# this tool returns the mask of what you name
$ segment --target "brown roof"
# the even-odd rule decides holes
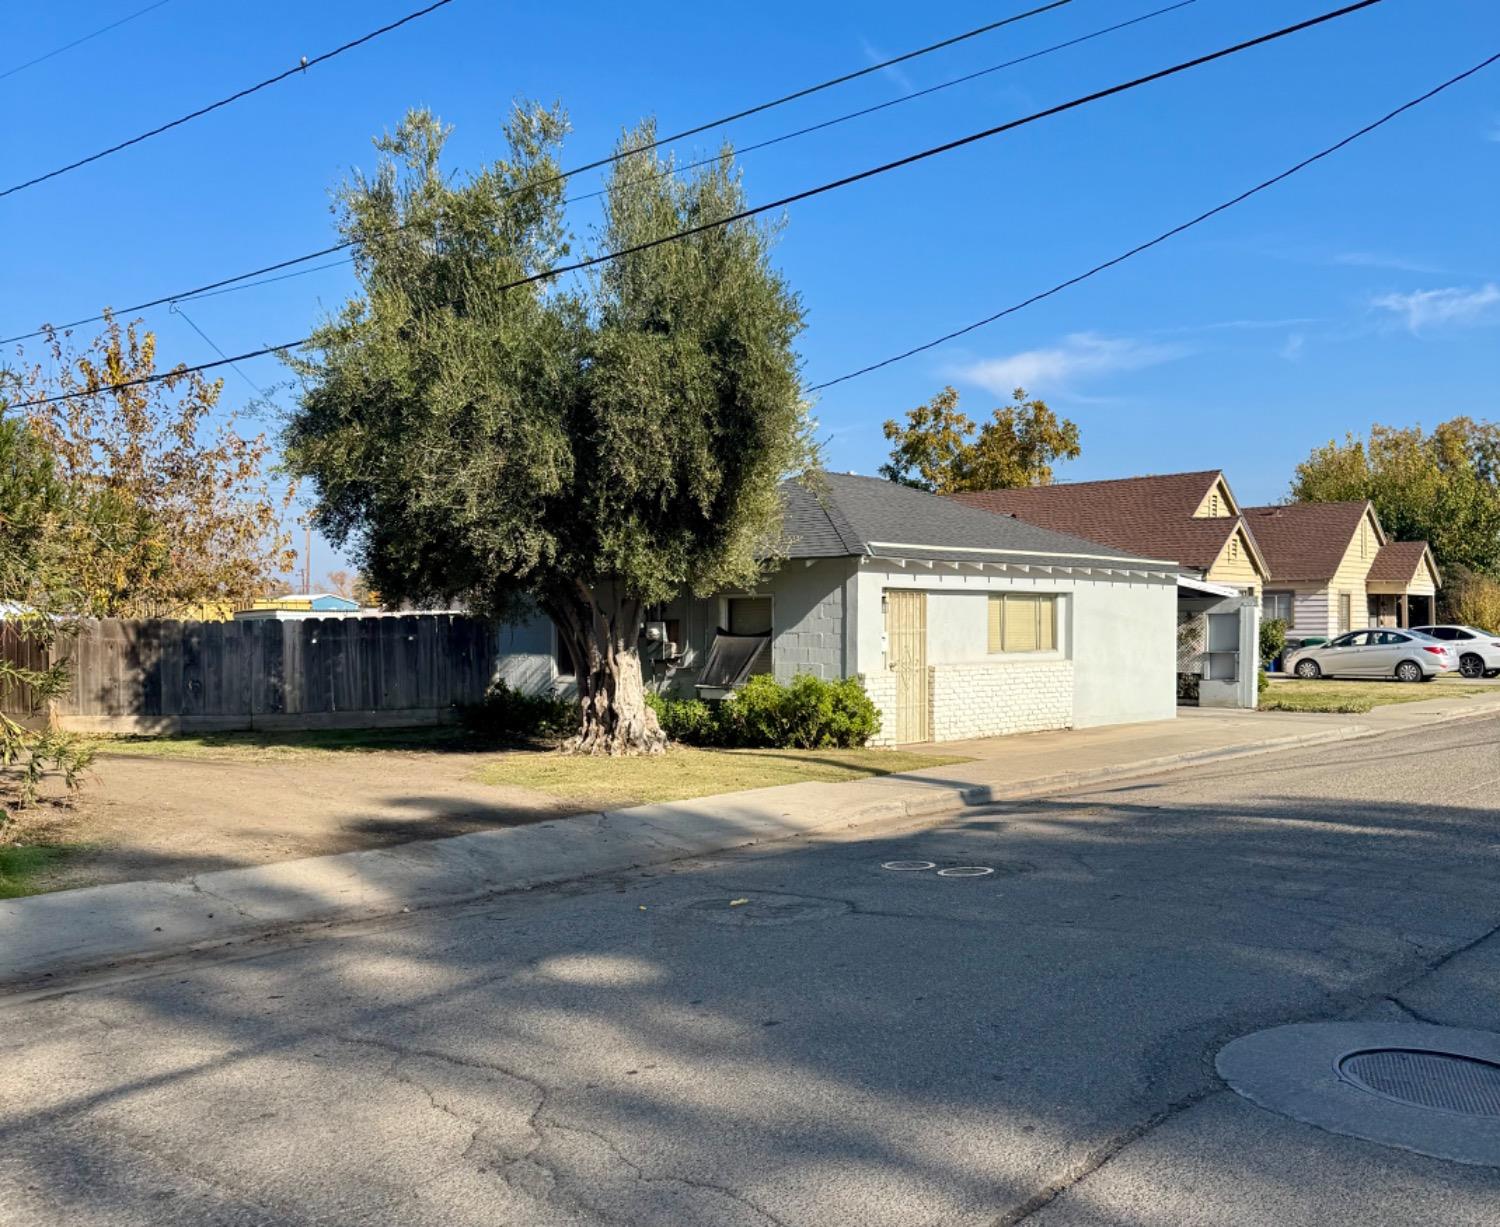
[[[1221,470],[1066,483],[1016,489],[959,493],[950,497],[1001,514],[1009,515],[1038,526],[1067,533],[1154,558],[1174,560],[1185,566],[1207,570],[1217,559],[1233,529],[1241,522],[1236,516],[1194,518],[1195,512],[1223,472]]]
[[[1319,581],[1331,579],[1337,570],[1369,505],[1362,501],[1347,502],[1297,503],[1244,509],[1246,520],[1266,559],[1272,583],[1306,580]]]
[[[1367,582],[1399,584],[1406,585],[1413,580],[1429,549],[1427,541],[1393,541],[1386,544],[1380,549],[1367,576]]]

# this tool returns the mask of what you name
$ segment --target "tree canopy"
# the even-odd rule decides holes
[[[63,336],[49,331],[50,371],[38,365],[4,380],[16,401],[62,395],[63,399],[27,410],[29,427],[54,456],[57,479],[73,493],[74,506],[87,511],[57,529],[68,536],[55,544],[68,551],[76,614],[122,617],[183,616],[207,606],[229,606],[264,594],[294,559],[284,521],[292,493],[274,496],[265,475],[271,445],[262,435],[242,436],[233,417],[219,410],[222,383],[184,372],[134,387],[112,387],[155,373],[155,335],[107,318],[103,332],[79,350]]]
[[[1048,484],[1052,481],[1054,461],[1074,459],[1080,454],[1079,429],[1073,422],[1059,418],[1041,399],[1029,399],[1024,389],[1015,388],[1011,404],[995,409],[991,418],[979,426],[958,408],[959,394],[950,385],[928,402],[908,411],[904,424],[892,419],[884,423],[884,436],[893,443],[889,461],[878,471],[891,481],[941,494]]]
[[[1386,531],[1396,539],[1429,541],[1441,571],[1455,573],[1466,570],[1500,575],[1500,426],[1457,416],[1426,433],[1418,426],[1403,428],[1374,425],[1366,439],[1352,434],[1317,448],[1295,470],[1290,495],[1297,501],[1371,500]]]
[[[557,155],[567,125],[560,110],[517,106],[507,127],[509,156],[457,180],[440,169],[446,130],[420,110],[375,143],[382,157],[374,177],[356,177],[340,194],[342,233],[355,241],[361,292],[315,334],[311,356],[295,360],[304,388],[285,435],[289,463],[317,487],[317,522],[336,543],[352,542],[363,573],[387,602],[463,600],[478,610],[502,615],[527,596],[550,614],[577,668],[583,726],[578,749],[657,750],[663,737],[644,699],[637,648],[644,607],[687,592],[706,593],[755,582],[778,533],[778,479],[804,465],[809,452],[793,342],[802,325],[801,305],[769,262],[770,233],[749,221],[709,229],[680,241],[664,241],[677,231],[733,214],[745,204],[730,154],[683,176],[646,147],[655,137],[649,124],[625,135],[607,184],[593,251],[630,253],[575,281],[548,277],[576,245],[564,219]]]

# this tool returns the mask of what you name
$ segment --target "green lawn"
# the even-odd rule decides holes
[[[1261,697],[1259,705],[1261,710],[1305,712],[1364,713],[1376,706],[1457,697],[1500,696],[1500,688],[1455,678],[1441,678],[1431,684],[1412,684],[1376,679],[1357,681],[1291,679],[1273,683]]]
[[[958,757],[875,749],[827,750],[708,750],[677,746],[664,755],[630,758],[571,756],[553,752],[504,753],[480,768],[479,779],[488,784],[517,786],[576,800],[592,808],[619,808],[633,805],[685,799],[732,791],[808,781],[839,782],[965,761]]]
[[[338,729],[291,731],[283,733],[244,731],[164,736],[95,735],[86,739],[98,753],[119,754],[154,757],[230,759],[240,761],[290,760],[313,754],[362,753],[385,751],[472,751],[480,748],[461,727],[450,725],[431,727],[410,727],[379,729]]]
[[[36,893],[48,889],[46,880],[53,869],[57,868],[64,859],[81,849],[81,845],[52,844],[0,846],[0,899],[15,898]]]

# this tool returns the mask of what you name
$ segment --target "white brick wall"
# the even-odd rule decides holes
[[[1010,661],[930,666],[931,731],[934,742],[1072,727],[1073,721],[1073,663],[1068,659],[1039,661]]]
[[[933,741],[947,741],[1073,727],[1073,663],[1066,659],[1053,659],[1037,661],[1014,660],[929,666],[930,727]],[[895,746],[897,680],[893,672],[879,672],[862,676],[863,685],[882,715],[882,730],[869,744],[876,746]]]
[[[879,672],[860,677],[865,689],[881,714],[881,730],[867,743],[873,746],[890,747],[895,746],[897,678],[893,672]]]

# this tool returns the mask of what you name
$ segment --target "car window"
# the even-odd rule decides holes
[[[1366,631],[1359,631],[1350,633],[1334,641],[1332,647],[1355,647],[1366,646],[1370,639],[1370,633]]]
[[[1472,640],[1475,636],[1471,633],[1465,630],[1459,629],[1450,629],[1449,634],[1443,637],[1458,640]]]
[[[1448,638],[1451,632],[1451,628],[1443,627],[1424,627],[1413,628],[1417,633],[1426,635],[1433,638],[1444,639]]]
[[[1376,636],[1376,642],[1382,646],[1390,646],[1399,645],[1411,642],[1409,637],[1393,631],[1381,631]]]
[[[1355,639],[1355,634],[1345,634],[1331,641],[1327,646],[1334,648],[1340,648],[1352,646]]]

